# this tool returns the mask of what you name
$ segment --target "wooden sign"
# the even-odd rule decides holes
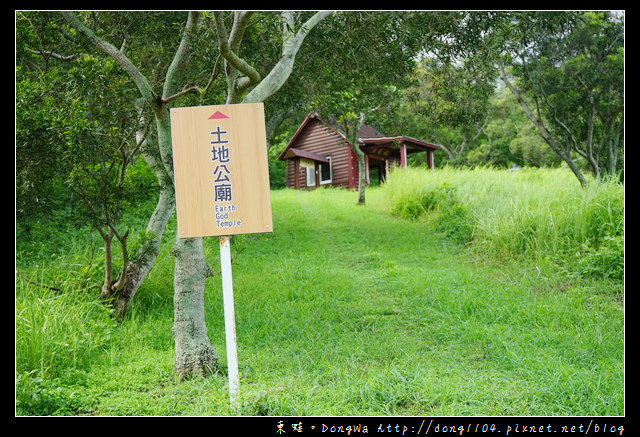
[[[272,221],[264,113],[263,103],[171,108],[171,119],[178,230],[178,237],[183,238],[231,235],[253,233],[272,232]]]
[[[313,160],[305,158],[300,158],[300,167],[305,168],[309,168],[314,169],[315,167],[315,163]]]

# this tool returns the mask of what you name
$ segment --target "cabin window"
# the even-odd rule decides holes
[[[326,156],[329,162],[327,163],[319,163],[319,177],[321,185],[328,184],[332,183],[332,175],[331,156]],[[315,168],[306,168],[306,182],[307,186],[315,186]]]
[[[332,182],[331,156],[327,156],[326,159],[327,158],[329,162],[327,163],[321,163],[319,167],[320,173],[320,183],[323,184],[328,184]]]

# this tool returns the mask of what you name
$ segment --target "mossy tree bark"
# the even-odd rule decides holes
[[[183,379],[190,376],[206,376],[211,369],[216,365],[217,355],[208,337],[204,314],[204,291],[206,278],[211,276],[211,270],[203,254],[202,238],[192,238],[188,239],[177,239],[174,248],[175,263],[174,280],[174,320],[173,333],[175,344],[175,371],[178,376]]]

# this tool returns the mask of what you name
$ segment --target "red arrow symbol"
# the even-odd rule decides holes
[[[228,116],[224,114],[219,111],[217,111],[207,119],[222,119],[229,118]]]

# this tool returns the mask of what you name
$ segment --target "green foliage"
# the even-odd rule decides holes
[[[505,86],[498,88],[490,100],[489,112],[490,116],[485,127],[480,147],[469,152],[467,162],[472,165],[484,166],[489,165],[503,167],[510,167],[514,162],[521,166],[546,167],[555,166],[562,161],[544,141],[537,130],[531,123],[513,95]]]
[[[576,254],[576,264],[573,268],[577,274],[588,277],[602,278],[607,279],[621,283],[624,279],[624,237],[620,235],[605,236],[600,243],[582,244]]]
[[[382,191],[374,191],[367,208],[354,206],[353,192],[325,189],[303,194],[284,189],[273,193],[276,233],[233,239],[244,248],[234,267],[242,366],[242,413],[281,415],[326,414],[619,415],[624,411],[623,322],[621,307],[588,279],[603,278],[619,285],[624,271],[623,189],[615,183],[594,184],[582,192],[563,173],[478,171],[458,174],[446,170],[418,176],[393,193],[400,171]],[[172,283],[171,232],[125,323],[116,327],[86,281],[100,277],[90,249],[78,248],[77,233],[66,233],[73,217],[78,225],[118,222],[126,208],[142,203],[152,179],[146,167],[120,153],[135,150],[134,132],[140,128],[132,100],[139,94],[117,62],[59,38],[65,24],[57,12],[19,12],[16,22],[16,200],[20,229],[18,241],[17,264],[29,266],[44,258],[47,267],[27,269],[26,276],[54,279],[56,291],[16,278],[16,401],[18,414],[174,415],[229,414],[224,376],[177,383],[172,376]],[[332,15],[305,44],[298,57],[304,67],[277,108],[303,107],[298,96],[333,94],[347,118],[378,106],[383,97],[412,81],[415,54],[437,45],[441,56],[458,44],[467,49],[483,47],[485,34],[494,49],[503,47],[488,29],[503,14],[429,13],[346,12]],[[573,97],[597,110],[593,133],[602,145],[616,146],[621,132],[620,91],[624,57],[621,22],[588,12],[580,33],[571,34],[572,51],[567,63],[552,59],[554,42],[537,61],[558,93],[549,99],[561,114],[569,114],[568,128],[583,127],[585,116],[577,117]],[[99,36],[126,48],[127,56],[148,75],[155,91],[180,37],[186,12],[84,12]],[[467,88],[485,83],[467,70],[445,69],[431,79],[440,119],[458,124],[477,123],[487,87]],[[225,86],[209,31],[204,24],[184,79],[186,84],[214,84],[206,91],[185,97],[184,104],[222,102]],[[510,259],[547,260],[588,281],[577,284],[545,272],[479,268],[468,264],[432,230],[469,245],[485,258]],[[274,12],[263,12],[247,29],[242,52],[248,61],[265,74],[279,50],[280,21]],[[483,142],[474,159],[504,164],[514,156],[541,161],[529,134],[514,142],[506,132],[493,150]],[[218,347],[224,344],[219,280],[208,281],[205,305],[209,334]],[[387,193],[405,221],[380,212]],[[204,252],[213,266],[217,263],[217,243],[209,240]],[[477,125],[452,133],[453,140],[473,138]],[[547,31],[542,15],[527,13],[531,24]],[[591,94],[575,94],[581,78]],[[84,53],[62,61],[53,53]],[[152,235],[140,234],[132,244],[143,245]],[[501,30],[516,33],[517,28],[503,20]],[[617,163],[615,153],[600,162]],[[121,179],[123,165],[133,165]],[[83,195],[89,202],[70,203]],[[498,124],[486,126],[491,135]]]
[[[29,372],[18,372],[16,379],[16,415],[21,416],[65,414],[65,412],[74,411],[82,404],[80,399],[73,399],[68,394],[64,386],[58,385],[57,380],[45,379],[37,375],[37,371]]]
[[[75,379],[94,364],[110,342],[115,327],[108,310],[85,290],[78,290],[79,277],[73,276],[58,284],[59,290],[50,290],[18,277],[16,288],[16,414],[21,415],[36,415],[69,414],[80,408],[86,401],[78,391],[69,387],[69,378]],[[53,273],[53,267],[48,267],[48,274]]]
[[[532,100],[531,107],[536,107],[557,147],[564,151],[566,160],[573,151],[588,158],[591,172],[594,176],[612,175],[623,166],[618,156],[622,156],[624,124],[624,18],[622,14],[613,11],[591,12],[558,12],[558,27],[539,26],[548,17],[543,13],[526,13],[514,31],[520,33],[519,38],[525,43],[516,49],[518,61],[512,63],[514,73],[519,78],[520,84]],[[547,24],[554,25],[552,19]]]
[[[277,158],[280,153],[284,148],[284,145],[280,147],[270,147],[268,150],[269,180],[271,189],[279,189],[285,187],[286,170],[286,166],[285,162],[277,159]]]

